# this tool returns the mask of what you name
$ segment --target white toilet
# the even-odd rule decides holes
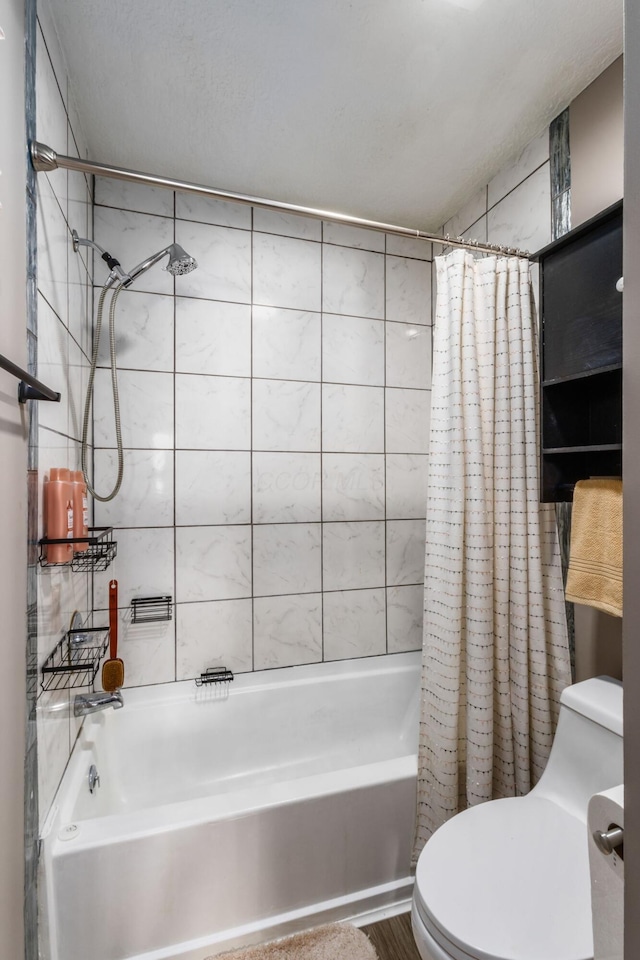
[[[417,865],[412,912],[412,928],[422,960],[593,960],[590,879],[587,838],[587,806],[591,795],[623,782],[622,684],[605,676],[579,683],[563,691],[558,726],[546,770],[535,788],[525,797],[490,801],[462,812],[439,828],[426,844]]]

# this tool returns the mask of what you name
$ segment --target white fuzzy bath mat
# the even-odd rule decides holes
[[[377,955],[374,948],[364,933],[353,925],[335,923],[266,944],[239,950],[209,958],[208,960],[246,960],[377,960]]]

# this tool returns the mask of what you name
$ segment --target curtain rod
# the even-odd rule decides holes
[[[29,146],[32,165],[37,172],[47,172],[61,168],[108,178],[123,180],[153,187],[159,187],[235,203],[354,226],[394,235],[408,237],[447,246],[469,249],[483,253],[507,255],[530,260],[528,252],[506,246],[480,243],[460,237],[452,238],[448,235],[440,237],[415,229],[365,219],[345,214],[311,208],[215,189],[204,185],[163,177],[92,161],[78,159],[60,154],[48,146],[37,141],[31,141]]]

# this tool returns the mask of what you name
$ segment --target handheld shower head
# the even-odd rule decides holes
[[[168,254],[169,260],[166,269],[174,276],[186,274],[196,269],[197,263],[195,259],[186,253],[182,247],[175,243],[168,246],[139,264],[128,275],[129,279],[124,285],[129,286],[131,282]]]
[[[199,266],[195,259],[184,251],[178,244],[172,243],[140,263],[131,272],[125,272],[118,261],[92,240],[80,238],[74,229],[72,233],[74,251],[78,252],[80,246],[87,246],[97,251],[110,268],[110,272],[99,297],[93,350],[84,408],[81,450],[82,471],[89,490],[94,498],[103,502],[111,501],[121,488],[124,466],[123,448],[117,378],[115,323],[115,309],[118,298],[123,289],[129,287],[136,278],[168,255],[167,270],[173,276],[188,274]],[[109,494],[103,496],[97,493],[88,474],[88,432],[91,408],[93,400],[95,372],[98,360],[104,301],[109,289],[116,285],[112,291],[109,312],[110,367],[114,409],[116,441],[118,460],[118,472],[114,487]]]
[[[198,265],[197,261],[190,255],[179,245],[174,243],[168,250],[169,256],[169,261],[166,268],[168,272],[175,276],[187,274],[196,269]]]
[[[77,231],[72,230],[74,252],[78,252],[80,245],[91,247],[97,250],[108,265],[111,271],[107,284],[109,286],[117,280],[121,282],[124,287],[129,287],[133,280],[161,260],[164,255],[168,254],[169,258],[166,269],[174,276],[188,274],[198,267],[197,261],[184,250],[179,244],[173,243],[140,263],[128,273],[123,270],[120,263],[95,242],[78,236]]]

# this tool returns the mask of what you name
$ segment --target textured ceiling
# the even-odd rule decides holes
[[[91,159],[213,185],[220,188],[427,229],[437,227],[533,137],[622,51],[622,0],[137,0],[128,3],[99,0],[50,0],[62,43]]]

